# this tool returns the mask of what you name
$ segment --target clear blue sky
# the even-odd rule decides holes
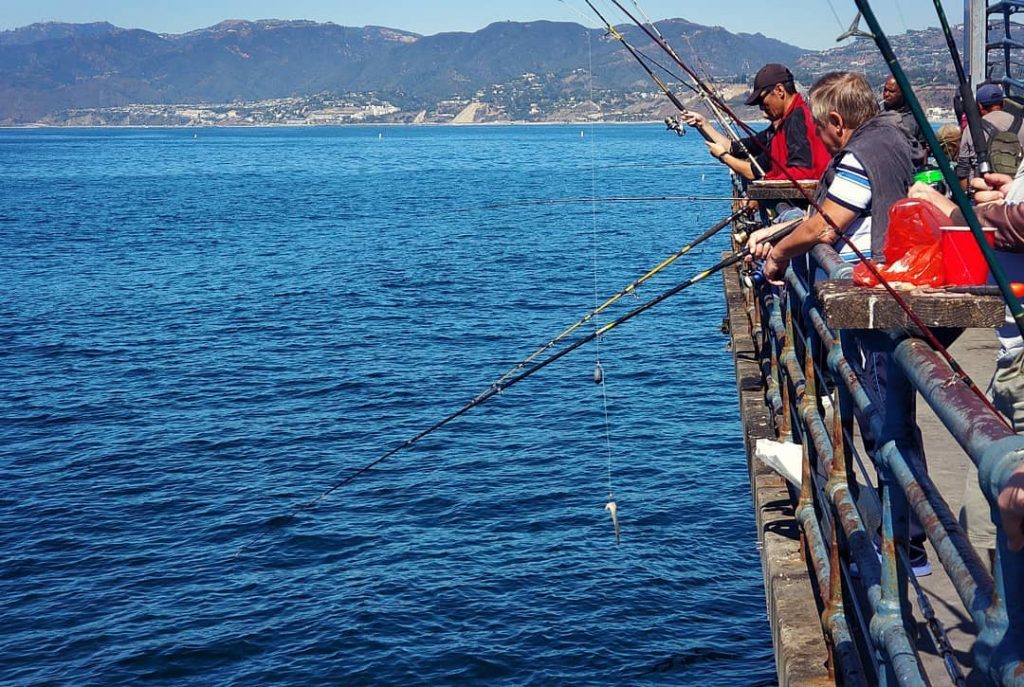
[[[214,24],[225,19],[307,19],[350,26],[381,25],[429,35],[445,31],[474,31],[495,21],[548,19],[583,22],[581,18],[559,0],[323,0],[178,0],[174,2],[147,2],[139,0],[0,0],[0,29],[10,29],[42,21],[84,22],[104,20],[125,28],[139,28],[162,33],[180,33]],[[654,19],[680,17],[702,24],[723,26],[733,32],[759,32],[803,47],[817,49],[833,46],[840,27],[835,14],[847,25],[856,12],[853,0],[825,0],[643,0],[639,5]],[[875,0],[872,4],[886,31],[897,33],[913,28],[939,25],[931,2],[924,0]],[[963,2],[943,0],[951,25],[962,22]],[[589,12],[583,0],[567,0],[574,8]],[[605,0],[594,2],[603,11],[611,5]],[[633,10],[632,1],[623,4]]]

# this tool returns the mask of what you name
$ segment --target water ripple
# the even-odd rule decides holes
[[[0,501],[1,682],[8,684],[196,685],[417,684],[772,684],[774,670],[729,357],[717,327],[725,310],[717,282],[704,282],[601,339],[610,423],[606,430],[601,389],[592,383],[595,348],[579,350],[390,459],[310,510],[295,510],[481,393],[525,355],[594,306],[595,252],[599,293],[612,294],[728,211],[694,218],[673,204],[592,209],[521,205],[495,210],[485,206],[531,198],[666,194],[664,169],[672,168],[671,186],[719,195],[726,186],[679,164],[706,157],[699,140],[666,143],[656,127],[600,127],[582,140],[577,127],[425,128],[390,128],[381,139],[372,128],[249,131],[107,130],[0,131],[0,188],[4,188],[0,312],[0,467],[6,490]],[[717,259],[721,244],[695,252],[642,288],[641,299],[652,297]],[[619,506],[623,539],[616,547],[605,504],[611,490]],[[601,323],[639,303],[625,298]]]

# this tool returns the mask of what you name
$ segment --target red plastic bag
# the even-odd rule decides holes
[[[931,204],[924,200],[904,198],[893,204],[889,211],[889,226],[884,248],[887,264],[875,265],[888,281],[936,287],[943,285],[944,281],[941,246],[941,226],[948,223],[948,219]],[[874,286],[879,282],[865,265],[859,263],[854,269],[854,283],[863,286]]]

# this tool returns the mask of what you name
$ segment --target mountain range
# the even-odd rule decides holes
[[[633,106],[645,117],[660,107],[641,103],[655,87],[618,41],[578,24],[548,21],[495,23],[475,32],[452,32],[426,36],[388,27],[351,27],[308,21],[230,21],[182,34],[160,34],[103,23],[81,24],[46,23],[0,32],[0,124],[68,123],[68,112],[140,105],[243,103],[334,94],[351,103],[388,103],[374,117],[410,122],[415,113],[441,113],[445,102],[480,104],[482,118],[541,120],[562,117],[597,89],[603,102],[601,110],[619,108],[625,116]],[[660,30],[683,59],[722,84],[738,84],[729,95],[740,96],[753,73],[765,62],[789,64],[805,83],[829,69],[856,67],[879,77],[886,67],[871,44],[865,41],[823,52],[808,51],[759,34],[739,34],[678,19],[659,21]],[[942,58],[943,38],[936,29],[896,36],[896,48],[914,57],[915,75],[922,83],[952,83],[952,70]],[[636,26],[618,27],[627,41],[663,64],[668,61]]]

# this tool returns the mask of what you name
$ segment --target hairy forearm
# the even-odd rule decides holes
[[[789,260],[805,253],[819,243],[833,243],[837,237],[835,231],[823,219],[819,213],[806,220],[789,235],[776,244],[772,251],[773,258],[779,261]]]

